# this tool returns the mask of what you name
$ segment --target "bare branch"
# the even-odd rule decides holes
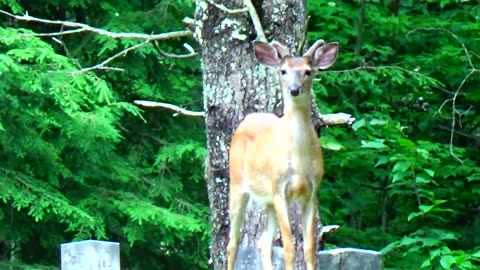
[[[300,41],[298,49],[298,52],[300,52],[300,54],[303,54],[303,51],[307,40],[308,30],[311,18],[311,16],[307,16],[305,25],[304,30],[305,31],[301,41]]]
[[[249,13],[255,28],[258,38],[258,40],[266,42],[268,42],[267,38],[266,37],[262,26],[256,10],[251,0],[244,0],[244,4],[246,7]]]
[[[452,99],[452,119],[451,126],[450,139],[450,143],[449,147],[450,153],[454,158],[462,164],[463,164],[464,161],[459,158],[453,151],[453,142],[455,133],[456,121],[456,115],[458,114],[458,110],[456,109],[456,105],[457,97],[460,91],[467,80],[472,74],[476,72],[474,68],[463,80],[457,89]]]
[[[153,42],[154,46],[158,53],[165,57],[172,58],[180,59],[189,58],[195,57],[199,55],[198,53],[193,50],[193,49],[189,44],[185,43],[183,45],[189,52],[189,54],[184,54],[180,55],[176,54],[168,53],[164,51],[160,48],[156,42]]]
[[[429,31],[442,32],[446,33],[455,39],[461,46],[467,59],[468,64],[470,68],[470,72],[467,74],[458,87],[454,94],[452,98],[445,101],[440,107],[438,111],[439,112],[445,104],[451,101],[452,102],[451,113],[451,119],[450,142],[449,147],[450,155],[458,161],[463,164],[464,161],[459,158],[453,151],[453,144],[457,119],[457,114],[460,119],[462,115],[456,107],[457,97],[459,96],[460,92],[468,78],[473,74],[480,71],[480,70],[475,68],[471,58],[470,53],[465,44],[459,39],[457,35],[449,30],[442,28],[418,28],[411,31],[406,34],[407,37],[412,34],[418,31]]]
[[[21,21],[36,22],[40,23],[49,24],[59,25],[70,28],[77,28],[77,29],[58,32],[57,33],[37,34],[29,34],[25,36],[56,36],[76,33],[85,32],[92,32],[101,35],[107,36],[115,39],[130,38],[134,39],[155,40],[162,40],[182,37],[191,36],[192,32],[188,30],[170,32],[166,33],[149,35],[150,34],[132,33],[117,33],[108,31],[90,26],[86,24],[67,21],[53,20],[42,19],[34,17],[27,15],[20,16],[12,14],[3,10],[0,10],[0,13]]]
[[[33,36],[38,37],[52,37],[66,35],[80,33],[85,31],[86,30],[82,28],[78,28],[80,29],[62,31],[49,33],[44,33],[26,34],[21,34],[24,36],[29,37]]]
[[[145,46],[151,42],[151,40],[146,40],[145,42],[135,45],[123,50],[100,63],[94,66],[86,68],[83,68],[77,71],[73,72],[74,73],[82,73],[87,72],[93,70],[101,69],[106,70],[110,70],[123,71],[123,69],[110,67],[106,67],[107,63],[108,64],[117,58],[124,56],[129,52]]]
[[[185,17],[182,21],[183,25],[188,29],[193,32],[195,31],[195,20],[191,18],[187,17]]]
[[[219,9],[227,13],[232,14],[244,13],[248,12],[248,10],[247,8],[237,9],[230,9],[221,4],[214,2],[214,0],[205,0],[209,3]]]
[[[198,112],[187,110],[175,105],[167,103],[158,102],[141,100],[135,100],[134,102],[135,104],[147,107],[157,107],[164,108],[166,109],[175,111],[177,113],[173,115],[176,116],[179,114],[196,117],[204,117],[206,113],[202,112]]]

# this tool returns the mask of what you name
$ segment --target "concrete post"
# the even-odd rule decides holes
[[[83,241],[61,244],[61,270],[77,270],[81,269],[90,270],[120,270],[120,256],[119,243],[93,240],[89,240]]]
[[[360,249],[350,248],[338,248],[333,250],[322,251],[317,254],[317,269],[326,270],[366,270],[364,269],[373,270],[382,270],[382,261],[381,254],[376,251]]]

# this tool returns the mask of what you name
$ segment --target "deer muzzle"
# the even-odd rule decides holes
[[[302,91],[301,92],[302,88],[301,85],[297,84],[292,84],[294,85],[290,85],[288,88],[290,94],[295,97],[296,96],[298,96]]]

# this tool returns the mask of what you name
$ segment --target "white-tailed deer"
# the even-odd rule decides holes
[[[284,115],[280,118],[270,113],[255,113],[247,115],[237,128],[232,139],[229,158],[230,166],[230,241],[227,248],[228,270],[233,270],[237,255],[240,238],[240,229],[244,216],[247,202],[250,197],[266,205],[267,220],[268,224],[259,244],[264,269],[272,270],[272,247],[275,230],[279,227],[283,241],[286,270],[293,270],[295,251],[288,215],[288,203],[296,199],[302,203],[302,223],[304,243],[304,255],[308,270],[315,270],[315,224],[314,217],[317,210],[317,192],[324,172],[322,152],[311,118],[311,91],[314,72],[328,68],[335,62],[339,48],[338,43],[326,43],[319,39],[302,57],[291,57],[287,48],[275,41],[270,44],[258,41],[254,42],[255,54],[259,62],[277,69],[280,77],[284,108]]]

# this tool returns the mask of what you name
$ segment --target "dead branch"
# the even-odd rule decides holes
[[[456,107],[457,97],[459,96],[460,92],[468,78],[473,74],[480,71],[480,70],[475,68],[471,58],[470,53],[465,44],[461,41],[457,35],[449,30],[442,28],[418,28],[410,31],[406,34],[407,38],[410,35],[420,31],[432,31],[445,33],[452,37],[457,42],[461,45],[463,51],[467,59],[468,64],[470,68],[470,72],[466,75],[456,90],[452,98],[445,101],[441,106],[439,110],[447,103],[451,101],[452,102],[451,113],[451,118],[450,143],[449,147],[450,155],[458,161],[463,164],[464,161],[459,158],[453,151],[453,140],[454,140],[457,117],[461,117],[462,115]]]
[[[0,14],[3,14],[20,21],[35,22],[46,24],[60,25],[64,27],[73,28],[77,29],[63,31],[52,33],[29,34],[25,34],[25,36],[56,36],[72,34],[83,32],[92,32],[101,35],[116,39],[130,38],[134,39],[153,40],[163,40],[182,37],[191,36],[192,34],[191,30],[175,31],[166,33],[156,34],[148,35],[150,34],[134,33],[117,33],[108,31],[98,28],[93,27],[86,24],[74,22],[67,21],[53,20],[42,19],[30,16],[28,14],[20,16],[12,14],[4,10],[0,10]]]
[[[108,70],[123,71],[123,69],[110,67],[106,67],[106,65],[114,60],[119,57],[124,56],[129,52],[145,46],[151,42],[151,40],[148,40],[144,42],[130,47],[123,50],[100,63],[94,66],[86,68],[83,68],[77,71],[73,72],[74,73],[84,73],[93,70],[101,69],[102,70]]]
[[[202,117],[206,116],[204,112],[198,112],[187,110],[175,105],[167,103],[150,101],[142,100],[135,100],[134,103],[141,106],[150,107],[158,107],[163,108],[177,112],[173,115],[176,116],[179,114],[185,115],[187,116]]]
[[[255,28],[258,38],[258,40],[266,42],[268,42],[267,38],[266,37],[257,12],[251,0],[244,0],[244,4],[246,7],[249,13]]]
[[[165,57],[179,59],[190,58],[198,56],[199,54],[196,52],[194,50],[189,44],[185,43],[182,45],[190,52],[187,54],[180,54],[182,55],[176,54],[168,53],[164,51],[159,47],[157,42],[153,42],[153,44],[155,48],[158,53]]]
[[[221,4],[214,2],[214,0],[206,0],[208,3],[225,12],[231,14],[235,14],[248,12],[248,10],[247,8],[237,9],[230,9]]]

